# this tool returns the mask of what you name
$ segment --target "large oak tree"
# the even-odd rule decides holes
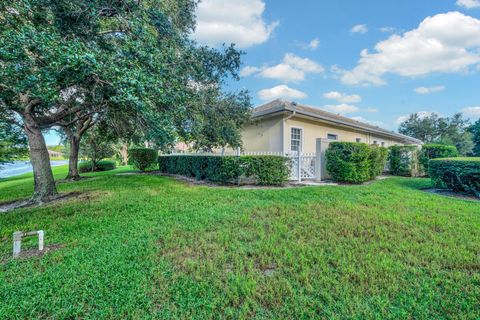
[[[220,50],[199,46],[189,38],[195,24],[194,13],[196,1],[190,0],[171,1],[151,0],[144,1],[132,0],[20,0],[0,5],[0,98],[5,109],[0,116],[0,122],[9,123],[15,118],[20,119],[28,139],[35,184],[33,200],[39,202],[47,201],[57,194],[42,130],[62,126],[69,136],[75,135],[78,141],[98,114],[122,136],[128,136],[128,130],[140,131],[148,138],[162,144],[172,143],[176,139],[195,139],[195,134],[201,135],[203,130],[193,130],[204,113],[200,104],[203,88],[215,91],[212,97],[222,98],[221,87],[227,76],[236,78],[240,62],[240,53],[231,46]],[[238,117],[244,119],[248,117],[249,105],[240,102]],[[221,119],[226,113],[219,112],[217,119]],[[219,104],[210,100],[209,105]],[[240,124],[245,120],[238,120],[235,124]]]

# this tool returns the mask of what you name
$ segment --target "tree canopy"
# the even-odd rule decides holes
[[[195,23],[194,12],[197,0],[148,0],[144,1],[132,0],[111,1],[107,0],[20,0],[0,4],[0,76],[2,83],[0,87],[0,99],[5,107],[5,112],[0,113],[0,122],[11,123],[13,118],[19,118],[28,138],[35,180],[35,196],[44,199],[56,194],[45,144],[41,131],[50,127],[79,128],[78,122],[90,118],[106,122],[118,137],[141,137],[160,146],[172,144],[176,141],[195,142],[207,146],[239,146],[238,128],[248,119],[250,104],[247,93],[224,93],[222,88],[227,78],[238,79],[241,53],[232,45],[217,49],[201,46],[190,39]],[[208,130],[212,124],[222,129],[225,135],[214,135]]]
[[[400,124],[399,129],[400,133],[419,139],[426,143],[435,143],[455,145],[460,153],[460,154],[465,155],[469,154],[473,148],[472,136],[468,129],[469,127],[469,120],[464,118],[460,112],[450,117],[440,117],[438,114],[434,113],[424,116],[414,112],[407,120]]]

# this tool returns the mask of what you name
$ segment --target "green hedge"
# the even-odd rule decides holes
[[[388,152],[386,148],[375,146],[371,146],[364,143],[342,142],[331,142],[326,152],[326,166],[328,172],[334,180],[342,182],[356,183],[360,183],[374,179],[383,172],[386,162]]]
[[[429,162],[431,159],[442,158],[447,158],[458,157],[459,155],[458,151],[456,147],[452,145],[430,144],[424,144],[422,148],[419,158],[419,162],[422,168],[423,172],[428,173],[429,171]]]
[[[280,185],[288,180],[290,169],[287,158],[279,156],[214,156],[192,155],[167,155],[158,157],[160,172],[197,178],[197,180],[207,180],[224,184],[238,184],[242,178],[253,179],[257,185]]]
[[[389,153],[388,157],[389,169],[390,174],[398,176],[416,176],[420,175],[419,160],[419,151],[416,145],[407,145],[405,146],[393,146],[389,147]]]
[[[439,187],[446,188],[458,192],[467,192],[480,197],[480,157],[472,158],[443,158],[430,160],[429,167],[429,175],[434,182]]]
[[[149,169],[153,169],[156,165],[158,155],[158,151],[153,149],[145,148],[133,148],[128,150],[129,164],[133,165],[137,169],[142,170],[140,171],[145,171]]]
[[[96,166],[94,170],[92,170],[92,162],[90,161],[79,162],[79,171],[82,173],[94,171],[107,171],[112,170],[116,168],[116,162],[112,160],[102,160],[98,162],[97,162]]]

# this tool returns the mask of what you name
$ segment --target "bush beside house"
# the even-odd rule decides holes
[[[149,169],[153,169],[156,166],[158,154],[157,150],[146,148],[133,148],[128,150],[128,156],[129,162],[135,168],[144,172]]]
[[[429,175],[435,184],[439,187],[449,189],[456,192],[467,192],[480,197],[480,157],[472,158],[443,158],[430,160],[429,165]]]
[[[398,176],[407,176],[412,177],[421,175],[419,163],[419,150],[417,146],[413,145],[409,145],[403,146],[396,145],[389,147],[388,166],[390,174]]]
[[[79,170],[81,173],[97,171],[107,171],[112,170],[116,168],[116,162],[112,160],[101,160],[96,163],[94,168],[92,161],[88,161],[80,162],[79,165]]]
[[[158,158],[160,171],[165,173],[181,175],[189,177],[193,177],[199,180],[207,180],[224,184],[238,184],[241,179],[252,179],[256,184],[263,185],[281,185],[287,181],[290,173],[289,161],[286,157],[276,156],[214,156],[192,155],[165,155]]]
[[[375,146],[371,146],[363,143],[343,142],[332,142],[326,152],[326,166],[328,172],[334,180],[341,182],[356,183],[360,183],[374,179],[383,172],[386,162],[388,152],[386,148]]]
[[[449,158],[458,157],[459,153],[456,147],[452,145],[430,144],[426,144],[422,146],[422,149],[419,156],[419,161],[422,170],[424,174],[429,174],[429,162],[431,159],[442,158]]]

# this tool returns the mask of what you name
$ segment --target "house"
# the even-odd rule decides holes
[[[47,149],[48,153],[51,158],[63,158],[64,156],[62,152],[59,152]]]
[[[283,100],[275,100],[253,109],[253,123],[245,127],[242,134],[244,148],[245,152],[270,152],[295,153],[299,150],[303,153],[316,153],[318,147],[317,139],[328,141],[360,142],[388,147],[392,145],[404,145],[408,144],[421,145],[422,141],[372,125],[318,109]]]

